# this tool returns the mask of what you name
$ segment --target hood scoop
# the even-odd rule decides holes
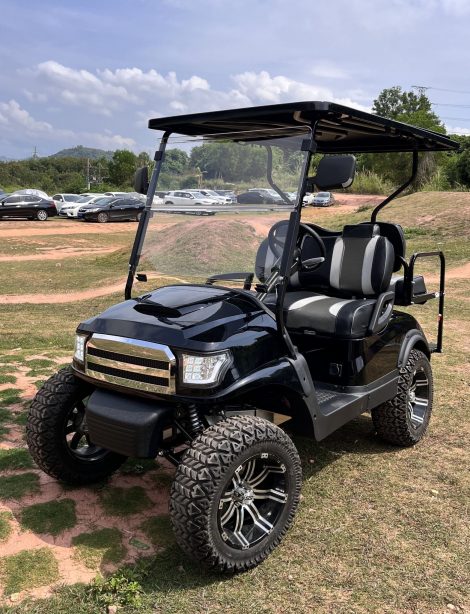
[[[181,317],[182,313],[178,309],[171,307],[166,306],[159,303],[153,302],[140,302],[133,307],[138,312],[147,315],[152,315],[157,317],[170,318],[177,318]]]

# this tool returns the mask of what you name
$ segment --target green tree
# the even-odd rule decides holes
[[[176,148],[172,148],[165,151],[164,163],[164,168],[166,173],[172,174],[179,175],[186,173],[189,165],[189,158],[188,154],[184,151]]]
[[[445,129],[439,117],[433,112],[431,103],[426,95],[422,92],[418,94],[412,91],[404,91],[399,85],[382,90],[374,101],[372,110],[375,114],[429,130],[445,134]],[[385,179],[397,185],[403,183],[409,177],[411,170],[411,154],[395,153],[389,154],[367,154],[359,157],[359,169],[368,170],[376,173]],[[438,165],[443,163],[444,157],[440,154],[428,152],[420,155],[417,177],[415,183],[419,185],[424,183],[430,179],[436,171]]]
[[[109,163],[109,178],[112,184],[119,186],[123,186],[127,187],[132,184],[133,178],[137,165],[137,157],[133,152],[126,150],[118,150],[114,152],[112,159]]]

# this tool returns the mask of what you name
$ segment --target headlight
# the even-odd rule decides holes
[[[217,354],[205,355],[198,355],[182,354],[182,383],[187,385],[202,386],[212,386],[217,384],[222,378],[231,362],[231,357],[229,352],[222,352]]]
[[[85,349],[87,337],[86,335],[76,334],[75,340],[75,344],[74,359],[81,363],[85,363]]]
[[[85,209],[84,212],[92,213],[100,211],[100,208],[94,208],[90,209]]]

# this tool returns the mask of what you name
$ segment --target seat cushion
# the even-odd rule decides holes
[[[367,333],[376,302],[376,299],[343,299],[310,292],[298,291],[300,292],[287,292],[284,303],[286,327],[293,330],[307,329],[315,331],[319,334],[334,335],[349,338],[359,338],[365,336]],[[275,297],[267,301],[267,305],[273,307],[275,303]]]

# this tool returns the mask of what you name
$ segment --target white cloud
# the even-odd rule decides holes
[[[53,127],[50,123],[37,120],[14,99],[8,102],[0,102],[0,124],[4,133],[14,136],[20,134],[24,137],[41,139],[41,142],[66,142],[70,145],[74,145],[80,142],[93,146],[107,149],[126,148],[133,149],[137,146],[134,139],[105,131],[103,132],[76,131]]]
[[[461,135],[470,136],[470,128],[461,127],[455,126],[445,125],[446,130],[448,135],[449,134],[456,134]]]

